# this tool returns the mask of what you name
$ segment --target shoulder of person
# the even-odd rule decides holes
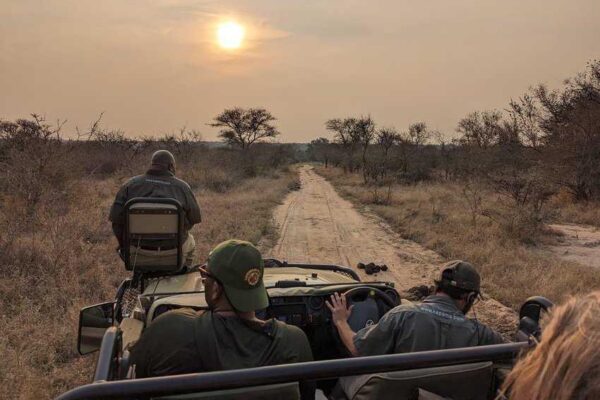
[[[288,324],[284,322],[274,319],[274,323],[279,331],[282,338],[287,341],[294,341],[292,342],[301,341],[306,341],[308,344],[308,339],[306,335],[302,329],[296,326]]]
[[[412,303],[404,303],[406,304],[401,304],[393,308],[385,314],[391,317],[398,317],[402,316],[406,314],[412,314],[421,311],[418,304]]]
[[[172,324],[193,322],[194,320],[202,315],[202,312],[199,312],[190,308],[183,308],[179,309],[168,311],[162,314],[152,321],[149,326],[161,325],[168,326]]]
[[[507,341],[501,334],[490,327],[484,324],[479,323],[480,327],[483,327],[484,333],[484,340],[485,340],[490,344],[497,344],[506,343]]]
[[[175,176],[173,176],[172,179],[180,186],[191,191],[191,188],[189,184],[185,181]]]
[[[145,174],[140,174],[142,175],[137,175],[130,178],[123,184],[123,187],[125,187],[135,183],[138,182],[142,181],[146,176]]]
[[[474,324],[480,332],[479,335],[483,345],[490,344],[496,344],[505,343],[506,341],[502,335],[487,325],[473,318],[468,318],[467,320]]]
[[[283,322],[275,320],[275,323],[280,333],[278,335],[281,339],[281,346],[291,352],[291,354],[295,354],[294,359],[299,362],[306,361],[313,361],[313,355],[308,338],[303,330],[296,326],[287,324]]]
[[[378,325],[382,326],[402,320],[408,316],[413,315],[420,312],[418,308],[415,304],[411,303],[409,304],[402,304],[395,307],[390,310],[379,320]]]

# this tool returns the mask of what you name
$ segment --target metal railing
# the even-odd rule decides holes
[[[97,362],[94,377],[94,382],[106,381],[110,379],[110,376],[114,359],[117,353],[117,346],[120,342],[119,337],[120,333],[118,328],[115,325],[107,329],[103,337]]]
[[[400,354],[363,357],[335,360],[319,361],[244,369],[131,380],[93,383],[76,388],[60,396],[57,400],[106,399],[122,399],[126,398],[182,394],[299,381],[328,379],[345,376],[417,369],[487,361],[499,361],[512,359],[521,351],[532,346],[527,342],[494,345]],[[101,353],[102,363],[106,360]]]

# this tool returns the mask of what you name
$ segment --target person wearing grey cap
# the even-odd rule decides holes
[[[503,343],[504,339],[489,327],[465,316],[480,296],[480,277],[473,265],[464,261],[457,260],[445,264],[441,269],[439,277],[435,282],[435,293],[425,298],[421,304],[400,305],[391,310],[376,324],[366,327],[355,333],[348,324],[347,319],[351,315],[352,307],[347,308],[344,296],[336,293],[327,304],[332,313],[333,321],[347,350],[354,356],[364,356],[436,350]]]
[[[127,201],[133,198],[140,197],[173,198],[180,202],[185,213],[184,230],[185,240],[182,247],[183,251],[184,266],[192,267],[195,256],[195,241],[189,230],[197,223],[201,222],[201,215],[199,206],[193,192],[188,184],[182,180],[175,177],[176,167],[175,159],[172,153],[166,150],[158,150],[151,156],[151,165],[145,174],[133,177],[122,186],[117,194],[110,211],[109,219],[112,223],[113,231],[121,248],[123,244],[123,233],[125,221],[124,208]],[[155,243],[151,246],[143,249],[146,256],[153,257],[154,252],[159,253],[173,247],[172,243]]]

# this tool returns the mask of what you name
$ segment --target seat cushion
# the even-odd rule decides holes
[[[157,398],[153,398],[153,400],[242,400],[296,400],[300,399],[299,386],[297,382],[286,383],[243,388],[207,392],[168,396]]]
[[[418,399],[420,388],[440,396],[458,400],[479,400],[487,399],[491,396],[493,379],[493,362],[477,363],[443,367],[420,369],[340,378],[340,384],[347,398],[355,400],[372,399],[392,399],[396,400],[405,399]]]

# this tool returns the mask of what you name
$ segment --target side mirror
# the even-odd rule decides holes
[[[102,340],[106,330],[114,324],[114,318],[115,302],[108,302],[91,306],[81,309],[79,321],[78,346],[79,353],[83,355],[91,353],[100,349]]]
[[[554,304],[547,298],[540,296],[535,296],[527,299],[520,309],[519,316],[519,328],[516,337],[517,341],[528,341],[531,336],[540,339],[541,331],[540,321],[543,313],[547,312]]]

